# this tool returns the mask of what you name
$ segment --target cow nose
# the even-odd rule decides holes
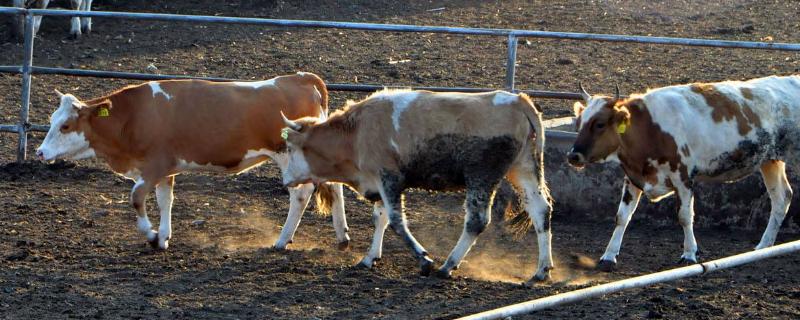
[[[578,152],[572,152],[568,153],[567,158],[568,161],[571,165],[576,166],[583,166],[585,163],[585,158],[583,154]]]

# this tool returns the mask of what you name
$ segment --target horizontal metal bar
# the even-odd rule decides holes
[[[6,73],[21,74],[22,72],[22,66],[0,66],[0,73]]]
[[[44,132],[48,132],[50,127],[48,126],[50,125],[44,125],[30,124],[28,130],[26,131],[32,132],[30,131]]]
[[[459,318],[459,320],[476,320],[499,319],[529,313],[612,293],[621,291],[626,289],[643,287],[658,283],[676,280],[704,274],[723,269],[730,268],[762,260],[796,252],[800,250],[800,240],[723,258],[707,262],[645,275],[595,286],[545,297]]]
[[[0,125],[0,132],[9,132],[18,133],[19,131],[18,125]]]
[[[285,27],[330,28],[398,32],[414,32],[501,36],[513,35],[517,37],[544,38],[614,42],[626,42],[652,44],[693,46],[794,51],[800,51],[800,44],[792,43],[776,43],[703,39],[605,34],[542,31],[532,30],[429,26],[326,21],[272,19],[190,15],[150,13],[95,11],[57,10],[49,9],[22,9],[6,7],[0,7],[0,14],[18,14],[29,12],[38,15],[76,17],[91,17],[159,21],[172,21],[202,23],[216,23],[262,25]]]
[[[201,80],[218,81],[246,81],[248,80],[216,77],[201,77],[182,75],[164,75],[124,72],[103,71],[97,70],[70,69],[46,67],[31,67],[32,74],[56,74],[87,77],[145,80],[197,79]],[[342,84],[330,83],[326,85],[330,91],[341,91],[372,92],[386,88],[409,88],[417,90],[428,90],[438,92],[487,92],[497,90],[493,88],[440,87],[432,86],[394,86],[359,84]],[[557,99],[581,100],[582,96],[578,93],[531,90],[516,90],[519,92],[523,92],[534,98]],[[16,66],[0,66],[0,73],[20,73]]]

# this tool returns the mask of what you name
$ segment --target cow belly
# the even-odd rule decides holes
[[[510,136],[482,137],[449,134],[436,136],[419,145],[418,151],[400,167],[404,178],[405,187],[442,191],[459,190],[470,184],[480,184],[497,183],[506,173],[520,151],[521,143]]]
[[[741,141],[734,150],[723,153],[712,159],[708,167],[713,169],[698,170],[693,174],[700,180],[706,181],[727,182],[731,182],[739,180],[751,174],[757,170],[764,161],[777,158],[784,152],[782,147],[778,147],[773,137],[764,130],[760,130],[754,139],[746,139]]]

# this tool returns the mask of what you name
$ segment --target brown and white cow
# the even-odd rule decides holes
[[[623,235],[642,193],[655,202],[675,192],[680,200],[679,220],[684,232],[682,261],[696,262],[697,245],[693,232],[694,203],[693,185],[696,180],[733,182],[760,170],[771,200],[771,218],[756,250],[773,245],[792,198],[792,190],[786,177],[785,162],[798,159],[800,135],[800,76],[778,77],[774,76],[744,81],[730,81],[715,83],[701,83],[673,86],[650,90],[645,94],[632,96],[624,100],[605,96],[591,96],[583,90],[586,104],[576,103],[576,112],[579,134],[567,159],[573,166],[582,167],[588,163],[607,161],[619,162],[626,175],[616,220],[616,227],[599,265],[601,269],[610,271],[615,266]]]
[[[241,173],[272,158],[285,171],[288,159],[285,142],[281,137],[282,113],[292,118],[309,117],[325,117],[328,111],[326,86],[318,76],[310,73],[299,73],[256,82],[212,82],[196,80],[157,81],[126,87],[108,95],[84,102],[69,94],[60,94],[60,105],[51,117],[50,130],[36,153],[40,159],[48,161],[60,158],[81,159],[97,156],[105,160],[113,171],[135,181],[130,201],[138,214],[138,228],[154,247],[166,249],[172,232],[171,222],[174,176],[185,171],[213,171],[229,173]],[[287,221],[275,246],[282,249],[290,243],[314,189],[312,183],[289,187],[290,205]],[[341,185],[331,186],[333,206],[333,218],[337,239],[342,246],[349,242]],[[145,201],[147,194],[154,190],[161,217],[158,232],[154,231],[146,213]],[[330,203],[319,203],[330,208]]]
[[[338,111],[326,120],[305,118],[294,121],[285,119],[290,160],[287,170],[282,171],[287,187],[310,182],[341,182],[353,188],[367,199],[375,202],[375,235],[369,253],[359,265],[370,267],[380,255],[380,245],[387,223],[401,236],[419,260],[422,274],[429,274],[434,266],[426,251],[410,233],[403,209],[403,191],[408,188],[419,188],[431,190],[466,190],[464,229],[455,247],[436,274],[447,278],[459,265],[479,235],[490,222],[490,209],[498,185],[504,177],[524,192],[526,210],[535,227],[539,248],[538,268],[532,280],[545,280],[552,268],[550,222],[551,204],[544,178],[543,161],[544,137],[540,114],[527,96],[500,91],[475,94],[401,90],[383,90],[357,103],[349,103],[344,111]]]
[[[83,34],[89,34],[92,28],[91,17],[80,18],[74,16],[71,20],[71,28],[70,33],[72,38],[78,38]],[[46,9],[48,7],[50,0],[13,0],[13,7],[26,8]],[[93,0],[70,0],[70,3],[73,10],[84,11],[91,11],[91,8]],[[13,33],[18,39],[22,39],[24,34],[24,16],[14,17],[13,24],[14,29]],[[38,32],[41,22],[42,16],[34,16],[34,35]]]

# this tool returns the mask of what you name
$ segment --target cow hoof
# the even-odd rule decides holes
[[[451,279],[452,277],[452,272],[453,271],[449,270],[440,269],[435,272],[435,276],[438,278],[443,279]]]
[[[294,241],[290,240],[286,242],[277,241],[273,246],[273,249],[283,251],[283,250],[287,250],[288,244],[292,243]]]
[[[612,272],[615,270],[616,266],[616,262],[608,260],[600,260],[597,264],[596,269],[603,272]]]
[[[695,259],[691,259],[683,257],[681,257],[677,262],[676,264],[681,265],[686,265],[697,264],[697,260]]]
[[[521,284],[522,286],[527,288],[531,288],[538,284],[546,282],[550,280],[550,276],[549,272],[548,272],[541,275],[534,275],[532,278],[525,282]]]
[[[79,33],[74,33],[69,36],[70,41],[71,40],[79,40],[81,38],[81,34]]]
[[[433,264],[433,260],[432,260],[426,256],[423,256],[420,260],[420,275],[425,276],[429,276],[431,272],[432,272],[434,267]]]
[[[161,250],[160,246],[159,245],[159,241],[157,237],[153,238],[155,239],[149,240],[148,241],[148,242],[152,249],[157,250]]]
[[[381,258],[373,258],[371,261],[366,257],[353,267],[356,269],[372,269],[375,265],[380,259]]]
[[[342,241],[337,244],[337,249],[341,251],[344,251],[350,248],[349,247],[350,240],[344,240],[346,241]]]

